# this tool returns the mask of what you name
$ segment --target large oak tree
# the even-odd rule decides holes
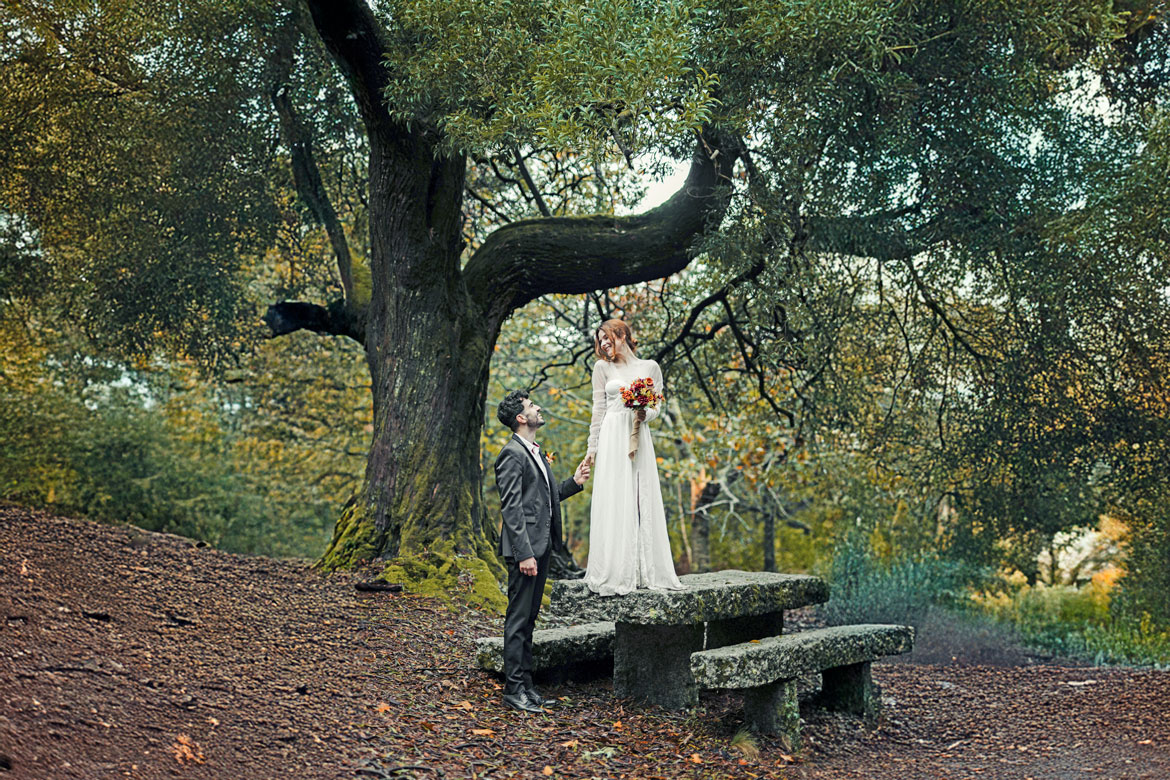
[[[723,218],[733,163],[747,150],[740,138],[758,129],[768,136],[772,162],[764,172],[749,169],[760,187],[770,186],[784,219],[772,221],[793,255],[806,245],[899,261],[940,243],[1000,227],[977,200],[991,194],[975,178],[1002,185],[994,160],[973,164],[993,132],[1031,133],[1044,126],[1043,81],[1053,84],[1113,40],[1139,34],[1156,18],[1143,7],[1135,17],[1092,3],[1060,4],[1047,19],[1036,9],[1013,11],[997,4],[963,3],[926,8],[854,3],[847,9],[816,5],[694,3],[688,7],[633,3],[386,3],[376,11],[362,2],[309,3],[315,28],[349,84],[369,138],[372,299],[360,316],[374,386],[375,428],[365,485],[340,522],[332,553],[336,561],[418,549],[450,537],[463,552],[479,549],[485,534],[477,449],[492,347],[504,318],[541,294],[583,292],[662,277],[683,269],[696,252],[697,236]],[[600,129],[609,132],[617,148],[653,146],[638,129],[646,121],[702,122],[686,186],[663,206],[635,217],[550,217],[513,222],[496,230],[465,260],[460,236],[467,148],[546,138],[589,145]],[[791,169],[825,153],[831,142],[845,181],[839,212],[815,222]],[[971,181],[923,187],[919,201],[889,212],[892,191],[932,172],[971,177]],[[672,96],[638,79],[646,70],[604,43],[616,40],[652,59]],[[710,73],[723,77],[717,108],[691,96],[682,76]],[[962,123],[956,128],[932,127],[934,138],[906,122],[933,103]],[[822,97],[880,115],[859,121]],[[844,126],[802,121],[798,113],[824,113]],[[871,176],[866,165],[887,166],[893,175]],[[976,90],[1012,101],[996,107]],[[878,195],[862,196],[863,185],[878,185]],[[933,150],[944,163],[921,165]],[[870,201],[872,214],[849,213]],[[898,144],[922,145],[908,155]],[[842,82],[854,93],[841,100]],[[544,59],[571,55],[570,63]]]
[[[960,278],[982,259],[1010,249],[1052,214],[1021,214],[1022,205],[1048,174],[1033,152],[1037,137],[1058,136],[1080,120],[1069,102],[1078,74],[1103,73],[1116,86],[1148,60],[1141,46],[1164,31],[1160,4],[1075,0],[1026,6],[981,0],[936,3],[808,2],[469,0],[308,1],[271,8],[244,2],[202,16],[168,5],[183,36],[153,30],[145,37],[155,56],[131,56],[139,16],[126,13],[96,42],[77,33],[94,20],[20,1],[8,5],[21,26],[4,74],[26,103],[7,105],[4,116],[20,139],[9,157],[25,167],[6,190],[4,211],[39,236],[45,254],[82,256],[93,269],[62,281],[101,302],[86,309],[99,336],[115,322],[119,348],[134,349],[241,315],[227,286],[240,270],[231,260],[264,245],[264,198],[244,189],[268,175],[249,129],[270,105],[301,201],[329,233],[342,296],[333,302],[274,301],[265,318],[276,335],[303,328],[357,339],[365,346],[373,390],[374,426],[365,480],[341,517],[326,561],[331,565],[412,553],[446,542],[460,553],[493,559],[480,477],[479,446],[493,346],[506,318],[547,293],[580,293],[669,276],[699,257],[729,282],[760,280],[783,290],[817,253],[876,258],[912,282],[927,305],[943,308],[929,291],[942,275]],[[542,216],[509,222],[469,246],[465,240],[468,165],[487,154],[519,158],[533,146],[600,165],[614,160],[633,166],[646,156],[691,160],[686,184],[662,206],[633,216],[552,214],[521,164],[522,179]],[[300,62],[289,53],[302,41],[325,47],[356,108],[365,156],[366,235],[348,235],[314,161],[315,140],[283,85]],[[88,146],[66,109],[34,127],[39,91],[28,83],[63,58],[75,89],[48,102],[65,107],[83,88],[114,106],[106,136]],[[130,144],[116,135],[154,112],[186,140],[139,163],[142,150],[162,149],[168,136],[144,131]],[[84,188],[84,225],[45,196]],[[177,184],[161,182],[173,161],[199,161]],[[141,239],[138,259],[116,244],[122,234]],[[99,151],[89,168],[67,158],[72,150]],[[147,310],[134,290],[169,296]],[[1075,178],[1078,160],[1057,166],[1064,180]],[[1120,88],[1141,103],[1139,79]],[[45,188],[45,172],[71,174]],[[126,226],[144,213],[153,227]],[[191,156],[203,144],[219,154]],[[914,263],[933,250],[925,269]]]

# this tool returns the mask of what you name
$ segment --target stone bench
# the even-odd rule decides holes
[[[796,681],[803,673],[822,672],[822,690],[817,703],[828,708],[856,713],[872,723],[878,714],[880,701],[871,676],[871,662],[881,657],[909,652],[913,647],[914,629],[909,626],[862,624],[805,631],[691,653],[691,672],[697,684],[707,689],[743,689],[745,721],[759,732],[784,735],[794,751],[800,745],[800,721]]]
[[[582,665],[612,662],[614,651],[615,624],[611,622],[598,622],[567,627],[538,630],[533,632],[533,672],[570,669]],[[503,673],[503,636],[482,637],[476,640],[476,660],[479,668],[496,673]]]
[[[828,585],[816,576],[726,570],[680,576],[681,591],[640,589],[623,596],[602,597],[591,592],[583,581],[556,581],[551,592],[550,612],[577,622],[611,620],[615,625],[613,672],[615,695],[672,709],[684,709],[698,705],[698,689],[690,670],[691,653],[713,647],[734,644],[783,632],[783,611],[829,600]]]

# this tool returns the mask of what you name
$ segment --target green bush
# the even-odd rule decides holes
[[[1170,665],[1170,632],[1158,625],[1148,612],[1137,617],[1115,609],[1111,597],[1111,585],[1095,581],[1082,586],[1023,586],[990,594],[978,594],[972,603],[981,611],[1013,627],[1026,644],[1063,656],[1079,658],[1100,664]]]
[[[867,539],[858,534],[845,539],[836,547],[829,575],[831,586],[831,600],[821,608],[826,621],[833,625],[863,622],[880,622],[919,625],[932,606],[954,604],[974,572],[967,566],[926,553],[903,555],[884,560],[875,554]]]
[[[0,458],[0,498],[111,523],[129,523],[148,530],[173,533],[209,542],[219,548],[241,553],[310,557],[317,555],[327,542],[336,516],[335,502],[301,485],[280,484],[279,475],[270,482],[239,467],[247,454],[239,452],[230,430],[212,415],[198,425],[185,416],[172,421],[157,408],[147,408],[129,388],[112,387],[90,399],[51,387],[43,396],[16,395],[0,387],[0,439],[6,456]]]

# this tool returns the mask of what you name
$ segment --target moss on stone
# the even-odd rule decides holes
[[[541,598],[542,608],[541,606],[542,611],[549,608],[551,603],[551,597],[554,585],[554,580],[547,578]]]
[[[582,622],[606,621],[669,625],[682,625],[771,613],[827,601],[828,589],[824,581],[812,576],[727,570],[719,572],[683,575],[680,579],[684,589],[675,591],[639,589],[618,598],[600,596],[591,592],[582,580],[556,581],[551,601],[551,610],[559,615],[572,617]]]
[[[402,584],[407,592],[433,597],[447,604],[462,603],[496,614],[503,614],[506,608],[506,598],[488,562],[479,557],[456,553],[452,542],[445,542],[438,547],[411,555],[401,556],[388,562],[381,575],[386,581]]]

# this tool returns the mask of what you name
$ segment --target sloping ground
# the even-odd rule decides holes
[[[196,546],[189,540],[0,506],[0,778],[388,778],[555,777],[1030,778],[1170,778],[1170,673],[1115,669],[898,664],[875,665],[887,715],[876,731],[846,717],[807,712],[805,753],[789,756],[775,740],[759,739],[760,756],[747,756],[730,746],[741,722],[735,697],[708,693],[696,713],[665,713],[614,700],[608,680],[545,687],[563,700],[552,715],[528,717],[501,708],[496,680],[473,669],[473,637],[500,629],[482,614],[407,595],[356,592],[353,584],[371,572],[323,576],[302,562],[238,556]]]

